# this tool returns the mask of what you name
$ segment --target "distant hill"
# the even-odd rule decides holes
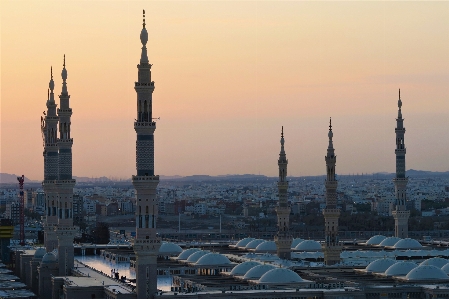
[[[11,174],[5,173],[0,173],[0,183],[3,184],[11,184],[18,183],[17,178],[18,177],[22,175]],[[24,182],[26,183],[30,183],[30,182],[34,183],[39,181],[35,181],[31,180],[25,176],[24,178]]]

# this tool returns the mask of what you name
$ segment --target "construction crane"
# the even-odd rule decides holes
[[[19,211],[20,223],[20,238],[19,236],[20,245],[23,246],[25,245],[25,239],[24,220],[24,193],[23,189],[24,181],[24,175],[20,176],[22,177],[17,177],[17,179],[19,183],[20,191],[19,195],[20,195]]]

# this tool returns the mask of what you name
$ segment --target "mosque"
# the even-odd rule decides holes
[[[144,14],[143,27],[139,36],[142,44],[137,81],[134,85],[137,96],[136,118],[134,124],[136,135],[136,175],[131,177],[136,193],[136,235],[132,248],[133,260],[119,256],[121,252],[103,251],[102,255],[114,257],[119,261],[128,262],[135,275],[135,281],[114,278],[77,260],[74,256],[73,240],[76,230],[73,224],[72,200],[75,181],[72,177],[72,150],[70,97],[67,85],[68,74],[64,57],[59,109],[55,101],[53,74],[51,70],[46,112],[42,120],[42,130],[44,138],[44,180],[42,184],[45,192],[46,210],[44,220],[45,244],[40,248],[16,247],[14,253],[15,273],[33,293],[2,295],[5,283],[0,283],[0,298],[78,299],[83,298],[125,299],[182,298],[268,298],[313,299],[364,298],[449,298],[449,250],[438,250],[427,247],[408,237],[408,219],[410,215],[405,206],[407,179],[405,171],[405,149],[401,99],[399,93],[396,135],[396,176],[394,180],[396,199],[395,218],[395,237],[377,235],[360,244],[346,244],[338,238],[338,221],[340,213],[337,204],[336,156],[333,141],[332,123],[329,124],[327,153],[325,157],[326,169],[326,207],[323,212],[325,220],[325,242],[293,238],[289,228],[290,209],[287,196],[288,184],[284,131],[282,127],[278,162],[279,174],[278,184],[279,202],[277,209],[278,231],[273,240],[246,238],[232,244],[207,243],[201,244],[176,244],[162,241],[158,236],[156,223],[158,212],[156,193],[159,178],[154,169],[154,135],[156,128],[152,113],[152,98],[155,84],[151,77],[151,67],[147,53],[148,34]],[[172,279],[170,290],[158,290],[157,278],[166,274]],[[0,279],[11,278],[0,272]]]

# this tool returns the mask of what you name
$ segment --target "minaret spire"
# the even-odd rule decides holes
[[[325,219],[325,242],[323,243],[324,259],[326,265],[333,265],[340,262],[340,255],[342,247],[339,241],[338,232],[338,223],[340,212],[337,206],[337,195],[336,191],[338,183],[335,174],[336,158],[335,151],[333,147],[333,135],[331,117],[329,123],[329,133],[328,131],[329,144],[327,150],[327,155],[325,156],[326,168],[326,174],[327,174],[325,183],[326,193],[326,208],[322,211]]]
[[[280,139],[281,147],[278,161],[279,175],[278,185],[279,201],[277,208],[276,206],[276,210],[278,221],[278,231],[274,238],[277,248],[277,253],[280,258],[285,259],[290,259],[291,255],[291,249],[292,237],[289,231],[289,221],[290,207],[288,204],[288,182],[286,178],[287,174],[287,166],[288,162],[285,151],[284,146],[285,141],[284,138],[283,126],[282,125],[281,134],[281,141]]]
[[[146,45],[148,41],[148,33],[145,27],[146,26],[145,19],[145,10],[143,10],[143,27],[141,31],[140,38],[142,45],[142,50],[141,55],[140,64],[148,64],[149,62],[148,58]]]
[[[405,160],[406,150],[404,139],[405,133],[405,129],[403,125],[402,110],[401,112],[402,102],[399,88],[398,111],[397,124],[395,129],[396,139],[396,147],[395,151],[396,159],[396,176],[393,180],[395,187],[395,196],[396,198],[395,209],[392,213],[395,220],[395,237],[406,238],[408,237],[408,221],[410,213],[406,207],[406,203],[407,199],[406,194],[406,189],[408,181],[406,174]]]

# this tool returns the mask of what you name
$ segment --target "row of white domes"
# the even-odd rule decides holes
[[[381,235],[377,235],[372,237],[364,244],[373,246],[390,247],[397,249],[419,249],[424,247],[416,240],[409,238],[402,239],[397,237],[388,237]]]
[[[213,253],[207,250],[202,250],[198,248],[191,248],[185,250],[181,252],[177,258],[179,260],[186,261],[187,263],[191,263],[197,265],[203,266],[214,265],[232,265],[231,261],[225,256],[221,254],[217,253]]]
[[[277,249],[276,245],[274,241],[268,241],[261,239],[249,238],[245,238],[236,243],[235,247],[248,250],[253,250],[259,252],[276,251]],[[299,251],[321,251],[321,245],[319,242],[312,240],[305,240],[300,238],[296,238],[292,240],[291,249]]]
[[[269,264],[264,264],[254,261],[247,261],[235,266],[229,274],[233,276],[241,276],[247,280],[256,280],[260,283],[267,284],[285,284],[306,282],[296,273],[286,268],[278,268]],[[201,250],[198,248],[191,248],[183,251],[177,258],[178,260],[182,260],[192,264],[201,266],[224,265],[232,264],[226,256],[216,253],[212,253],[206,250]]]
[[[233,269],[230,273],[231,276],[237,276],[241,277],[246,280],[257,280],[258,283],[281,284],[298,283],[305,282],[298,274],[291,270],[284,268],[279,268],[274,266],[270,264],[262,264],[258,262],[254,261],[248,261],[240,264],[233,268]]]
[[[368,272],[380,274],[384,274],[386,276],[404,276],[408,280],[449,280],[449,260],[437,257],[423,261],[419,264],[409,261],[398,261],[388,258],[379,259],[370,263],[365,269]]]

